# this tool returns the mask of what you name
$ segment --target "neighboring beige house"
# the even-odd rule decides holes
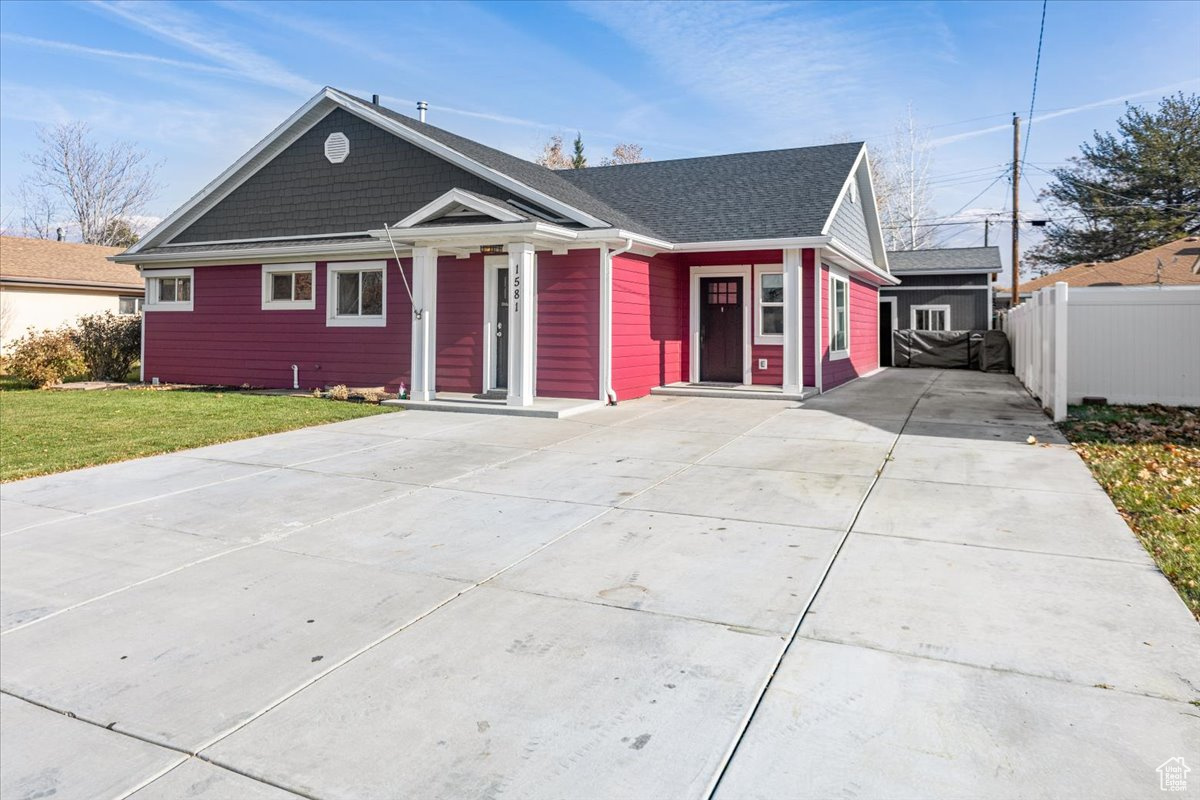
[[[30,328],[45,329],[72,322],[80,315],[98,313],[108,310],[120,314],[134,314],[140,310],[144,294],[144,283],[136,267],[108,262],[106,257],[122,252],[123,248],[4,236],[0,236],[0,351]]]

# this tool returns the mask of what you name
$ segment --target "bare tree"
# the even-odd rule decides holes
[[[37,184],[28,176],[19,183],[13,197],[21,210],[21,221],[20,225],[21,235],[27,238],[54,239],[60,218],[60,209],[53,192]]]
[[[35,170],[30,179],[30,186],[61,202],[78,227],[83,243],[115,245],[124,233],[117,221],[130,219],[151,201],[159,188],[154,180],[159,164],[148,163],[148,154],[129,142],[115,142],[105,147],[92,140],[88,126],[80,121],[39,129],[40,150],[26,157]]]
[[[650,160],[643,155],[643,146],[633,143],[620,143],[613,148],[611,157],[604,158],[601,162],[601,166],[609,166],[627,164],[642,163]]]
[[[933,216],[929,180],[932,149],[925,131],[917,127],[910,106],[906,119],[901,120],[872,163],[876,199],[886,247],[890,250],[915,250],[932,244],[936,230],[922,223]]]
[[[555,134],[546,142],[540,155],[535,159],[535,163],[553,170],[570,169],[572,165],[572,159],[566,155],[563,149],[563,137],[559,134]]]

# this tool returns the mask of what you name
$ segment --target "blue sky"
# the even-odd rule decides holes
[[[430,122],[525,157],[532,157],[550,134],[582,132],[594,159],[620,140],[640,143],[656,159],[817,144],[846,138],[880,140],[910,106],[933,140],[936,213],[1007,209],[1005,178],[977,197],[1003,170],[1011,152],[1010,114],[1028,117],[1041,2],[748,3],[329,3],[3,2],[0,9],[0,215],[6,229],[20,219],[11,197],[40,124],[85,119],[99,138],[133,139],[162,161],[163,190],[147,213],[162,217],[203,186],[323,85],[383,96],[385,103],[409,114],[417,98],[430,102]],[[1070,2],[1051,0],[1048,7],[1023,206],[1036,213],[1033,197],[1050,167],[1062,164],[1095,129],[1112,129],[1125,101],[1153,104],[1168,91],[1200,91],[1200,2]],[[982,224],[944,228],[949,244],[982,244]]]

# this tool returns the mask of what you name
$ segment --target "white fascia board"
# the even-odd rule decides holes
[[[124,253],[109,257],[111,261],[150,267],[158,264],[221,265],[275,263],[281,261],[308,260],[322,261],[349,255],[391,255],[391,251],[386,242],[373,241],[317,246],[300,244],[252,250],[232,248],[223,250],[183,251],[175,253],[131,254]],[[410,246],[397,244],[400,250],[408,250]]]
[[[369,105],[330,88],[330,96],[346,110],[369,121],[407,141],[472,173],[581,224],[590,227],[605,227],[608,223],[532,188],[498,171],[484,165],[443,144],[377,112]]]
[[[673,252],[739,251],[770,249],[803,248],[812,248],[825,246],[832,241],[830,236],[820,236],[775,238],[767,239],[722,240],[676,244],[671,248]]]
[[[326,86],[234,163],[161,222],[124,253],[130,255],[140,252],[143,248],[161,244],[157,241],[181,219],[201,204],[212,199],[215,192],[247,165],[266,150],[279,144],[294,126],[324,101],[336,101],[330,88]],[[288,145],[318,122],[318,118],[286,139]],[[249,175],[231,187],[216,200],[226,195],[247,179]]]
[[[581,243],[593,243],[598,245],[607,243],[622,245],[631,240],[636,244],[659,251],[671,251],[675,246],[668,241],[616,228],[599,229],[578,232],[577,240]]]
[[[454,188],[409,215],[392,226],[393,230],[397,228],[408,228],[434,218],[446,209],[456,205],[461,205],[502,222],[523,222],[527,219],[499,205],[487,201],[456,188]]]
[[[162,248],[174,248],[193,247],[201,245],[225,245],[255,243],[277,241],[284,241],[362,237],[367,236],[369,232],[365,231],[298,235],[270,237],[261,237],[241,239],[213,240],[186,242],[172,242],[158,245]]]
[[[831,238],[827,246],[827,251],[832,260],[851,272],[868,274],[875,281],[881,285],[897,285],[901,283],[900,279],[881,269],[876,265],[867,261],[854,253],[852,249],[840,242],[835,238]]]
[[[523,221],[515,223],[507,223],[468,225],[434,226],[414,229],[404,229],[403,238],[405,242],[459,241],[467,239],[479,244],[481,240],[492,243],[530,239],[538,239],[557,242],[577,240],[578,232],[540,221]],[[386,241],[389,233],[383,229],[367,231],[371,236]]]

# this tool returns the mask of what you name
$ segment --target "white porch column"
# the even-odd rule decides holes
[[[783,249],[783,392],[798,394],[803,390],[803,281],[802,250],[797,248]]]
[[[534,299],[537,284],[536,257],[533,245],[529,243],[516,243],[508,246],[509,262],[509,313],[508,344],[509,348],[507,405],[526,406],[532,405],[534,396]]]
[[[429,401],[435,397],[437,274],[437,249],[433,247],[414,247],[412,251],[413,271],[412,289],[414,302],[412,322],[411,349],[411,363],[412,369],[410,395],[413,400]]]

